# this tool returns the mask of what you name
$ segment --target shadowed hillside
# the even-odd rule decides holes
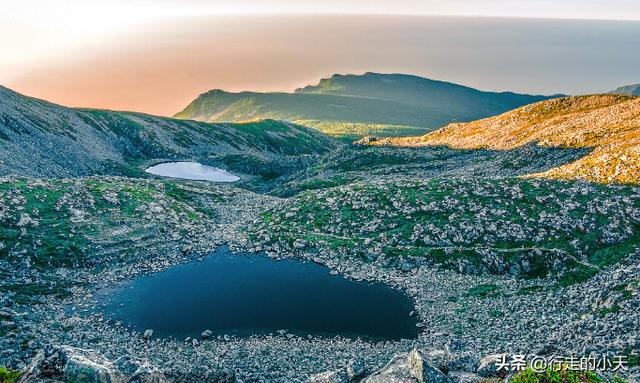
[[[101,174],[129,174],[139,172],[142,164],[157,160],[177,160],[196,159],[207,162],[221,161],[230,156],[243,156],[271,160],[285,156],[323,153],[335,147],[337,143],[313,130],[287,123],[272,121],[241,124],[211,124],[158,117],[138,113],[72,109],[22,95],[0,86],[0,175],[12,174],[39,177],[77,176]]]

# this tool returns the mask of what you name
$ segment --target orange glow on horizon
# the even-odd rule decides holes
[[[46,57],[22,63],[0,62],[0,84],[27,95],[68,106],[137,111],[166,116],[174,115],[201,93],[216,88],[231,91],[290,91],[336,73],[361,73],[369,71],[385,73],[404,73],[445,80],[488,90],[545,94],[562,93],[575,94],[607,91],[621,85],[636,83],[640,56],[633,48],[640,39],[640,23],[622,23],[594,21],[568,21],[389,16],[215,16],[142,24],[132,29],[125,29],[89,44],[58,50]],[[617,70],[602,73],[602,57]],[[575,55],[575,47],[584,47],[584,51]],[[554,62],[547,60],[553,53]]]

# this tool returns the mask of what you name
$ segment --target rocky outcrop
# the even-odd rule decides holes
[[[257,242],[262,242],[265,250],[277,252],[288,249],[298,253],[314,252],[338,259],[356,258],[406,271],[425,265],[438,265],[466,274],[507,274],[519,277],[553,276],[561,278],[568,273],[586,268],[594,268],[587,255],[633,241],[635,226],[634,217],[640,214],[637,203],[638,189],[619,187],[614,194],[610,189],[580,182],[563,182],[533,179],[532,180],[451,178],[427,180],[372,181],[326,189],[312,193],[304,193],[276,206],[269,218],[250,227]],[[330,238],[349,238],[344,242],[333,242]],[[308,236],[309,231],[322,234]]]
[[[425,358],[419,350],[415,349],[409,353],[396,355],[387,365],[364,380],[363,383],[448,383],[452,381],[440,370],[432,366]]]
[[[352,361],[345,367],[338,370],[321,373],[310,377],[309,383],[347,383],[351,382],[374,383],[451,383],[452,381],[439,369],[433,366],[429,360],[430,358],[414,348],[411,352],[398,354],[393,357],[384,367],[365,378],[365,372],[364,365],[358,361]],[[436,355],[432,353],[428,355]]]
[[[75,382],[98,383],[164,383],[169,381],[164,375],[146,361],[141,361],[125,356],[113,362],[108,360],[99,353],[93,350],[83,349],[66,346],[50,347],[40,352],[33,361],[31,365],[19,381],[20,383],[47,382]]]

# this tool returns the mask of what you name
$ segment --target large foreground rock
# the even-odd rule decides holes
[[[46,348],[38,354],[26,372],[19,381],[20,383],[45,382],[72,382],[95,383],[164,383],[169,381],[158,370],[146,362],[126,357],[121,358],[114,362],[108,360],[96,351],[65,346]]]
[[[399,354],[393,357],[391,361],[384,367],[380,370],[374,373],[363,381],[365,383],[450,383],[451,381],[443,372],[429,364],[421,353],[416,349],[407,354]]]

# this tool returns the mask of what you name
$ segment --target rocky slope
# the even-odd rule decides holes
[[[484,92],[456,84],[432,80],[410,75],[367,73],[363,75],[335,75],[330,78],[321,80],[319,84],[299,89],[292,93],[259,93],[251,92],[231,93],[220,90],[215,90],[202,94],[182,111],[176,114],[176,118],[213,122],[245,121],[268,118],[297,122],[333,135],[362,136],[369,134],[378,134],[382,136],[410,135],[428,131],[454,121],[469,121],[498,114],[549,97],[508,93]]]
[[[459,272],[476,274],[489,273],[531,277],[558,277],[561,284],[570,284],[590,278],[602,268],[618,262],[640,250],[640,220],[640,196],[636,188],[595,186],[587,184],[537,180],[450,178],[427,181],[408,179],[400,181],[360,182],[347,186],[301,194],[278,209],[264,213],[263,222],[252,229],[256,240],[263,242],[266,249],[300,251],[315,249],[324,256],[337,259],[350,258],[410,270],[421,264],[442,266]]]
[[[471,149],[509,150],[531,144],[547,147],[590,149],[589,153],[577,160],[539,174],[546,177],[582,179],[598,182],[640,183],[640,98],[615,95],[597,95],[556,99],[526,106],[499,116],[464,124],[453,124],[424,136],[373,141],[366,144],[382,146],[386,145],[408,147],[437,146],[444,145],[452,148]]]
[[[338,144],[312,130],[291,124],[272,121],[242,124],[210,124],[169,119],[136,113],[71,109],[21,95],[0,86],[0,175],[10,174],[37,177],[66,177],[102,174],[123,175],[136,175],[141,172],[140,165],[165,160],[198,160],[206,163],[233,162],[242,157],[245,163],[263,163],[276,162],[288,156],[310,155],[322,153],[335,148]],[[244,171],[251,171],[250,167],[244,166]]]
[[[428,225],[420,237],[443,241],[459,237],[472,243],[476,231],[469,222],[476,218],[497,221],[495,230],[481,220],[488,238],[511,240],[517,247],[528,230],[547,230],[558,248],[572,255],[589,246],[611,247],[602,240],[616,241],[623,236],[632,236],[633,211],[626,217],[623,209],[635,209],[637,191],[624,186],[609,190],[579,183],[550,187],[539,180],[507,180],[494,189],[488,180],[466,192],[464,180],[446,183],[376,185],[372,188],[352,187],[320,192],[314,203],[298,204],[312,195],[284,200],[244,191],[232,186],[197,182],[144,180],[114,177],[95,177],[79,180],[48,181],[10,178],[1,180],[3,248],[0,253],[0,351],[0,364],[22,371],[27,380],[40,377],[73,381],[78,375],[128,380],[135,376],[184,382],[304,382],[324,376],[355,376],[372,381],[419,382],[420,371],[429,370],[447,381],[467,382],[496,376],[481,359],[493,353],[520,353],[532,355],[557,355],[605,353],[634,357],[640,330],[640,269],[637,255],[626,251],[624,257],[608,265],[609,258],[576,256],[577,261],[594,262],[599,271],[569,285],[558,284],[556,278],[516,278],[508,273],[462,272],[420,261],[419,254],[381,256],[378,262],[351,256],[333,245],[362,249],[356,225],[368,229],[360,220],[377,214],[370,248],[404,246],[413,239],[402,236],[408,229],[412,234],[422,218],[434,217],[432,233]],[[192,262],[221,244],[257,252],[263,245],[273,257],[300,257],[322,263],[351,278],[384,282],[406,292],[413,299],[421,330],[418,339],[379,343],[340,338],[303,337],[285,333],[246,338],[222,337],[192,340],[148,337],[94,311],[97,303],[91,299],[93,292],[143,273],[155,272],[182,262]],[[300,235],[321,237],[327,243],[284,241],[276,236]],[[261,233],[257,241],[247,236],[246,228],[265,225],[280,229]],[[443,210],[460,215],[460,226],[435,220]],[[582,223],[585,230],[575,248],[561,238],[579,232]],[[323,225],[322,214],[336,215],[336,229]],[[312,231],[303,227],[307,219],[318,219]],[[535,197],[542,198],[549,208],[536,206]],[[638,374],[637,361],[625,375]],[[565,233],[564,221],[570,222],[574,231]],[[414,347],[425,353],[406,355]],[[440,189],[453,197],[437,196]],[[264,233],[274,238],[265,245]],[[561,266],[564,259],[559,253],[556,262]],[[571,202],[562,208],[561,197]],[[509,219],[508,211],[521,212]],[[591,228],[599,234],[589,239]]]

